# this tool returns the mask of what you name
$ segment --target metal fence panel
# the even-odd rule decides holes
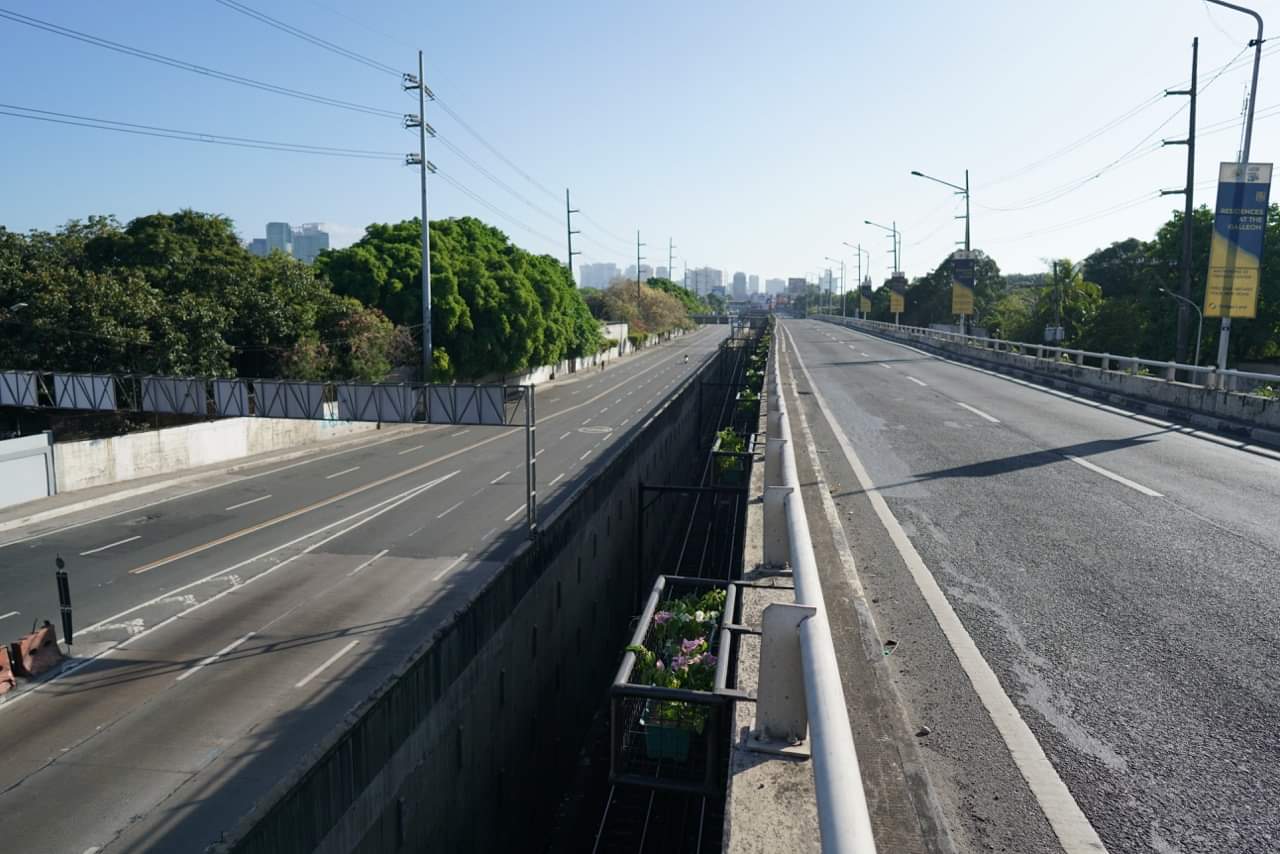
[[[66,409],[79,409],[101,411],[113,411],[117,409],[114,379],[111,375],[78,374],[53,374],[55,407]]]
[[[36,406],[37,401],[36,388],[36,376],[35,372],[5,371],[0,373],[0,406],[24,406],[31,407]]]
[[[324,419],[328,417],[324,406],[326,383],[319,383],[259,380],[254,383],[257,415],[265,417],[312,419]]]
[[[429,423],[446,424],[504,425],[508,423],[506,407],[506,388],[500,385],[453,385],[449,386],[430,386],[427,417]]]
[[[201,379],[158,377],[143,377],[142,382],[142,404],[141,409],[147,412],[207,415],[207,402],[205,381]]]
[[[339,417],[358,421],[415,422],[419,393],[416,387],[406,384],[367,384],[345,383],[337,386],[337,396],[339,404]]]
[[[225,417],[244,417],[250,415],[247,381],[238,379],[214,379],[213,383],[214,397],[218,415]]]

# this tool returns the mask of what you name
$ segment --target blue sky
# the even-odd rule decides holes
[[[427,53],[427,81],[445,103],[549,193],[522,177],[433,104],[427,115],[440,134],[525,199],[518,198],[437,142],[428,154],[440,170],[521,224],[498,216],[443,180],[432,179],[431,216],[475,214],[499,226],[524,247],[564,257],[563,187],[573,189],[585,260],[634,261],[634,232],[640,228],[649,262],[665,264],[669,236],[678,261],[771,276],[815,275],[829,256],[855,259],[842,240],[870,247],[876,282],[889,271],[889,238],[862,221],[897,222],[903,233],[903,268],[913,276],[932,270],[962,236],[959,202],[945,188],[909,176],[913,168],[958,183],[972,170],[974,246],[990,253],[1006,272],[1037,272],[1048,257],[1078,256],[1126,236],[1149,237],[1181,198],[1143,198],[1184,183],[1185,149],[1153,146],[1186,133],[1185,99],[1153,97],[1188,80],[1191,38],[1201,36],[1201,86],[1254,34],[1249,19],[1193,0],[1080,0],[1071,4],[993,0],[984,3],[740,2],[408,2],[404,0],[242,0],[246,5],[393,67],[412,70],[419,46]],[[357,238],[366,223],[412,217],[418,210],[417,173],[393,161],[343,159],[156,139],[0,116],[5,172],[0,191],[0,224],[14,230],[55,227],[68,219],[109,212],[121,218],[187,207],[230,215],[244,237],[261,236],[266,220],[330,222],[340,245]],[[1,103],[192,131],[389,152],[415,151],[417,138],[396,121],[298,101],[166,68],[0,19]],[[394,77],[302,42],[210,0],[116,2],[0,0],[0,8],[234,74],[398,112],[417,111]],[[1206,87],[1200,100],[1197,183],[1213,181],[1218,162],[1235,158],[1248,64],[1243,58]],[[1280,101],[1264,54],[1252,160],[1274,158],[1280,122],[1263,109]],[[1129,118],[1060,156],[1046,158],[1131,111]],[[1200,187],[1196,201],[1212,203],[1212,187]],[[1122,163],[1081,184],[1128,151]]]

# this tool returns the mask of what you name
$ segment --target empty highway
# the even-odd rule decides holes
[[[1280,850],[1275,818],[1280,805],[1280,455],[941,359],[869,334],[817,321],[785,321],[786,361],[806,417],[897,687],[959,850],[1088,851],[1087,834],[1054,835],[1077,811],[1110,852],[1256,852]],[[1003,692],[1034,739],[1019,742],[1017,720],[993,725]],[[1057,777],[1070,794],[1064,802],[1047,802]],[[959,628],[946,626],[946,610],[959,617]],[[982,680],[987,664],[999,683]],[[929,598],[932,583],[946,600]]]
[[[0,838],[14,851],[197,851],[213,841],[329,731],[501,565],[526,537],[523,427],[417,427],[282,464],[240,472],[183,496],[154,501],[137,498],[0,536],[0,630],[15,637],[37,617],[57,618],[52,559],[60,553],[68,562],[76,605],[75,670],[0,705]],[[544,519],[569,497],[619,441],[644,422],[722,341],[729,327],[710,327],[610,366],[540,387],[537,393],[539,509]]]

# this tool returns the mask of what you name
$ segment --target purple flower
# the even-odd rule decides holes
[[[653,618],[654,623],[661,625],[670,621],[673,615],[671,611],[657,611]]]
[[[687,666],[689,662],[688,658],[682,655],[676,655],[672,661],[672,666],[676,669],[683,669]]]
[[[696,639],[687,639],[682,641],[681,646],[681,651],[687,655],[695,651],[703,642],[703,638],[698,638]]]
[[[716,656],[708,652],[703,657],[703,663],[709,666],[713,666],[716,664],[717,660]]]

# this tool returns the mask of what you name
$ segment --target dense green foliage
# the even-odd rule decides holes
[[[57,231],[16,234],[0,228],[0,366],[7,368],[186,375],[381,380],[397,366],[420,364],[421,295],[419,222],[370,226],[355,247],[326,253],[314,267],[278,253],[262,259],[244,250],[227,218],[187,210],[140,217],[124,225],[106,216],[71,222]],[[596,351],[602,338],[598,327],[562,265],[548,256],[534,256],[512,245],[501,232],[471,218],[432,222],[433,314],[436,380],[508,373]]]
[[[405,348],[403,338],[381,312],[333,294],[310,266],[281,255],[259,259],[242,248],[228,219],[190,211],[143,216],[123,226],[110,217],[92,217],[86,224],[75,220],[53,233],[36,231],[24,236],[0,229],[0,306],[27,303],[18,313],[1,309],[0,363],[6,367],[54,370],[165,374],[381,378]]]
[[[1175,357],[1178,304],[1159,288],[1180,293],[1182,214],[1176,212],[1149,241],[1130,237],[1094,252],[1079,263],[1059,258],[1045,274],[1002,276],[994,260],[979,252],[975,323],[996,337],[1029,342],[1043,341],[1044,328],[1056,319],[1059,299],[1067,346],[1164,360]],[[1280,359],[1280,208],[1273,205],[1269,212],[1257,319],[1234,322],[1230,341],[1231,361]],[[902,322],[908,324],[953,323],[955,319],[950,313],[950,258],[932,272],[910,282]],[[1213,215],[1205,206],[1193,213],[1191,299],[1202,308]],[[874,293],[872,319],[892,321],[887,286]],[[1218,338],[1217,319],[1205,318],[1202,352],[1212,353]],[[1197,316],[1190,311],[1188,355],[1194,351]]]
[[[599,328],[577,290],[566,268],[550,256],[530,254],[510,243],[505,234],[473,217],[431,222],[431,262],[433,349],[437,380],[510,373],[596,352],[601,341]],[[421,326],[420,220],[414,219],[392,225],[372,224],[359,242],[345,249],[322,253],[316,267],[332,281],[334,291],[380,309],[396,324],[416,328]]]

